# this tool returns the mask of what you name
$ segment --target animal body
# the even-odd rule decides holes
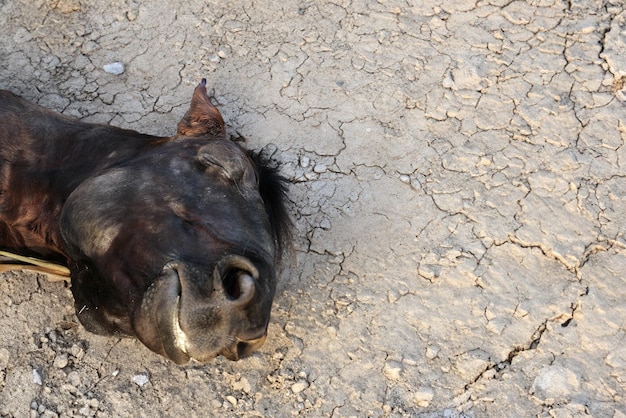
[[[208,97],[204,78],[194,91],[190,108],[178,125],[175,137],[157,137],[107,125],[89,124],[48,110],[0,89],[0,250],[62,263],[69,268],[77,316],[87,330],[102,334],[122,334],[136,336],[150,349],[182,365],[192,359],[204,362],[220,354],[234,361],[255,351],[265,340],[276,283],[276,265],[289,238],[290,221],[286,208],[286,181],[270,162],[227,139],[221,114]]]

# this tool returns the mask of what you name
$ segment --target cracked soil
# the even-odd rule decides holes
[[[626,14],[622,0],[354,0],[261,2],[252,0],[164,2],[125,0],[0,0],[0,86],[49,108],[93,122],[108,123],[153,134],[172,135],[195,86],[205,76],[232,135],[246,137],[248,147],[275,154],[290,181],[297,242],[282,273],[267,342],[255,356],[235,363],[219,358],[208,364],[179,367],[157,356],[133,339],[94,336],[77,324],[68,287],[32,273],[4,273],[0,280],[0,417],[203,417],[207,416],[416,417],[626,417]],[[123,63],[123,74],[104,72],[105,64]]]

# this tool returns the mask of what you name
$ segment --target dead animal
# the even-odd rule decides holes
[[[0,91],[0,251],[39,265],[33,268],[59,276],[69,274],[78,318],[87,330],[101,334],[123,334],[138,337],[147,347],[181,365],[191,359],[206,361],[220,354],[233,361],[253,353],[265,340],[276,283],[276,266],[289,237],[290,220],[286,207],[286,181],[272,162],[226,138],[222,115],[208,98],[205,78],[194,91],[190,108],[178,125],[177,134],[171,138],[157,137],[107,125],[85,123],[34,105],[8,91]],[[16,267],[0,265],[2,271]]]

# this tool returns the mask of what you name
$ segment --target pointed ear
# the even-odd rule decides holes
[[[225,138],[225,131],[223,119],[218,109],[211,103],[206,91],[206,80],[204,77],[200,84],[195,88],[190,107],[184,116],[178,124],[177,136],[197,137],[206,136],[210,139],[221,139]]]

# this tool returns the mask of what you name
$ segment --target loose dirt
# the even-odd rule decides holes
[[[290,181],[297,241],[283,270],[266,344],[252,357],[235,363],[219,358],[210,363],[179,367],[157,356],[133,339],[94,336],[77,324],[69,288],[32,273],[4,273],[0,277],[0,417],[204,417],[208,416],[415,417],[626,417],[626,104],[626,13],[621,0],[458,0],[298,1],[264,2],[252,0],[163,2],[56,0],[0,0],[0,86],[49,108],[93,122],[109,123],[153,134],[170,135],[186,109],[194,86],[205,76],[232,134],[247,138],[247,147],[275,154]]]

